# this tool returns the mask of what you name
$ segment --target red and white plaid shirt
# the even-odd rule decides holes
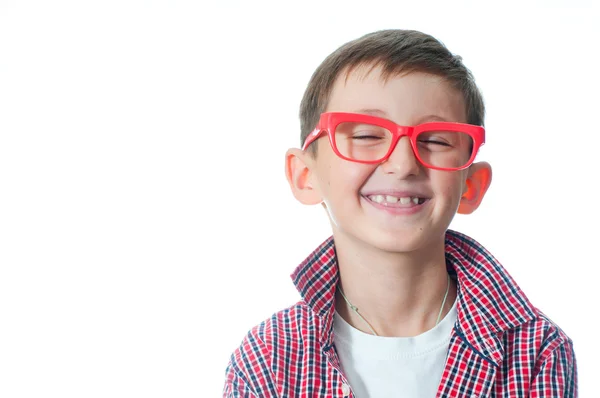
[[[448,271],[458,282],[457,320],[452,332],[445,366],[436,397],[577,397],[577,371],[572,342],[562,330],[531,304],[510,276],[485,248],[465,235],[449,230],[446,236],[446,256]],[[333,323],[335,309],[334,298],[339,276],[333,239],[329,238],[312,253],[291,275],[302,299],[293,306],[274,314],[271,318],[252,328],[232,355],[226,370],[224,397],[286,397],[355,397],[341,368],[334,342]]]

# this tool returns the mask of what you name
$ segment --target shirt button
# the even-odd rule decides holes
[[[349,396],[350,392],[350,388],[348,384],[344,383],[342,385],[342,392],[344,397],[345,397]]]

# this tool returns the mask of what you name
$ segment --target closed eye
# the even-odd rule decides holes
[[[360,136],[353,136],[352,138],[356,140],[366,140],[373,139],[378,140],[383,139],[383,137],[370,135],[364,135]]]
[[[426,139],[422,140],[419,140],[419,143],[437,145],[444,146],[448,147],[453,146],[448,143],[443,141],[442,141],[431,139]]]

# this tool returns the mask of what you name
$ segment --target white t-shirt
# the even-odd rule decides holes
[[[334,316],[334,341],[344,373],[354,393],[357,398],[383,398],[388,397],[435,398],[443,371],[449,346],[451,331],[457,319],[456,300],[451,309],[437,326],[426,332],[414,337],[383,337],[365,333],[356,329],[349,324],[336,312]]]

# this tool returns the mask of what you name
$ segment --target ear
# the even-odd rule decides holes
[[[321,203],[322,199],[312,180],[313,174],[311,167],[313,166],[314,160],[309,154],[299,149],[293,148],[286,151],[285,169],[286,177],[295,198],[304,205],[312,205]]]
[[[492,170],[490,164],[486,162],[479,162],[471,165],[468,174],[464,191],[459,204],[458,213],[463,214],[470,214],[478,208],[491,183],[492,175]]]

